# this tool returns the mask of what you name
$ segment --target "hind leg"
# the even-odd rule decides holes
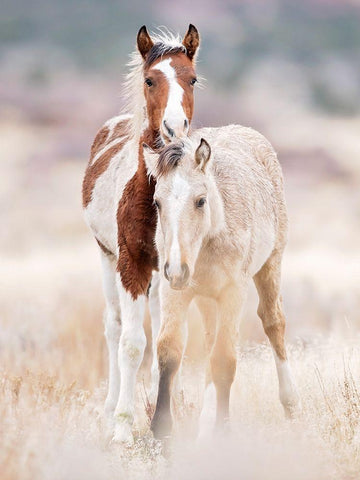
[[[291,416],[296,409],[299,403],[299,399],[288,362],[284,339],[285,327],[285,320],[280,293],[281,261],[281,254],[275,252],[267,261],[258,273],[254,276],[254,280],[259,296],[259,301],[258,314],[262,321],[265,332],[268,337],[273,349],[279,381],[279,392],[280,400],[287,416]]]
[[[120,371],[118,365],[118,352],[121,329],[120,306],[116,283],[116,263],[115,258],[111,255],[101,252],[103,288],[106,306],[104,315],[105,335],[109,356],[109,375],[108,392],[105,403],[105,414],[110,418],[112,418],[119,396],[120,386]]]

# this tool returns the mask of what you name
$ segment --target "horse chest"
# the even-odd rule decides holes
[[[138,295],[146,293],[150,282],[153,270],[157,268],[158,259],[154,241],[157,219],[156,209],[153,203],[153,198],[155,186],[155,182],[152,178],[148,178],[145,165],[143,159],[139,157],[139,166],[134,176],[130,179],[125,188],[118,206],[117,215],[118,237],[119,256],[118,260],[117,269],[120,274],[122,282],[126,290],[130,292],[135,300]]]
[[[194,278],[194,289],[196,294],[204,296],[216,297],[219,293],[229,282],[229,278],[233,276],[234,272],[229,270],[224,264],[215,252],[211,251],[206,252],[201,252],[198,258],[196,265],[193,280]],[[232,262],[231,266],[233,270],[234,265]]]

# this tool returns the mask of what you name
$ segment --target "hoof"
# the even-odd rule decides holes
[[[134,439],[131,426],[129,424],[123,423],[124,424],[116,425],[114,434],[112,438],[112,442],[125,445],[130,446],[134,444]]]
[[[124,412],[122,413],[115,413],[113,418],[115,424],[114,431],[113,442],[131,445],[134,443],[134,440],[132,432],[132,426],[134,419],[133,414]]]
[[[290,420],[294,420],[298,417],[301,412],[301,403],[299,402],[295,404],[289,404],[283,405],[285,415],[286,419]]]
[[[283,406],[285,415],[286,418],[292,420],[294,419],[300,414],[302,407],[299,395],[296,391],[292,391],[291,395],[287,395],[286,399],[282,398],[281,402]]]

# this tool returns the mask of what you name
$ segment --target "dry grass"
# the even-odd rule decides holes
[[[138,388],[138,407],[140,420],[136,426],[137,441],[133,447],[127,448],[112,444],[110,434],[101,414],[105,393],[103,368],[98,368],[99,356],[96,347],[102,352],[103,344],[101,333],[92,324],[74,320],[77,326],[68,324],[45,351],[34,351],[30,345],[12,351],[11,344],[1,349],[0,419],[1,423],[0,458],[1,478],[5,480],[25,479],[140,478],[289,478],[302,479],[357,478],[360,467],[360,401],[358,387],[360,383],[359,338],[318,340],[306,345],[300,342],[291,346],[291,360],[301,394],[303,406],[298,418],[291,422],[285,420],[277,396],[277,381],[270,348],[266,345],[244,344],[239,351],[238,373],[231,397],[232,434],[223,438],[210,438],[198,445],[184,426],[184,417],[190,415],[192,430],[199,410],[199,400],[201,396],[200,366],[188,359],[184,375],[184,402],[177,407],[178,426],[170,463],[162,457],[159,444],[153,441],[148,430],[148,420],[144,412],[144,383],[140,380]],[[80,324],[82,335],[76,334]]]

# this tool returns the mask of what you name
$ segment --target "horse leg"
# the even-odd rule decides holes
[[[236,346],[238,334],[238,321],[243,303],[244,295],[247,289],[247,282],[244,281],[241,285],[231,285],[224,289],[218,299],[219,312],[218,313],[218,323],[215,342],[211,354],[211,371],[216,390],[217,407],[216,418],[216,428],[222,430],[229,419],[229,404],[230,392],[236,371]]]
[[[184,402],[184,394],[182,378],[182,370],[183,364],[182,362],[186,348],[187,344],[188,336],[188,323],[185,321],[182,325],[182,330],[181,334],[182,338],[183,348],[179,367],[176,373],[175,373],[172,385],[171,404],[171,410],[173,413],[183,406]]]
[[[160,326],[160,310],[159,293],[159,289],[160,277],[158,272],[154,272],[152,278],[150,291],[149,296],[149,307],[151,319],[152,337],[152,354],[151,377],[151,386],[149,398],[150,398],[150,403],[155,406],[158,391],[159,375],[159,371],[157,353],[157,340],[159,332]]]
[[[119,366],[121,374],[121,383],[119,399],[115,411],[116,424],[115,428],[114,441],[133,442],[132,429],[132,425],[134,420],[135,408],[135,394],[136,378],[139,367],[142,361],[146,344],[146,338],[143,325],[146,297],[146,295],[140,295],[134,300],[130,293],[123,288],[119,275],[117,278],[119,296],[122,315],[122,329],[119,348],[118,357]]]
[[[105,415],[112,418],[119,397],[120,385],[120,372],[117,359],[121,329],[120,306],[116,283],[116,261],[114,256],[105,253],[101,250],[102,274],[103,288],[106,306],[104,316],[105,336],[109,354],[109,377],[108,392],[105,403]]]
[[[170,435],[172,426],[171,409],[171,396],[173,380],[180,366],[185,343],[184,335],[185,331],[184,325],[186,321],[186,313],[191,299],[187,293],[172,291],[168,285],[161,285],[161,326],[160,333],[157,344],[157,348],[159,368],[159,388],[155,412],[151,424],[151,428],[156,438],[163,438]]]
[[[199,420],[199,438],[205,437],[211,429],[213,421],[216,420],[214,416],[216,407],[216,394],[214,384],[212,381],[210,357],[210,354],[214,344],[217,320],[217,305],[215,301],[209,298],[201,297],[196,297],[196,304],[201,314],[204,327],[205,339],[206,364],[205,389],[203,399],[203,403]]]
[[[284,339],[285,327],[285,320],[280,293],[281,261],[281,254],[277,253],[272,255],[254,277],[254,281],[259,295],[259,301],[258,314],[262,321],[265,332],[268,337],[272,347],[276,364],[279,383],[279,392],[280,400],[287,416],[291,416],[296,409],[299,403],[299,399],[288,362]]]

